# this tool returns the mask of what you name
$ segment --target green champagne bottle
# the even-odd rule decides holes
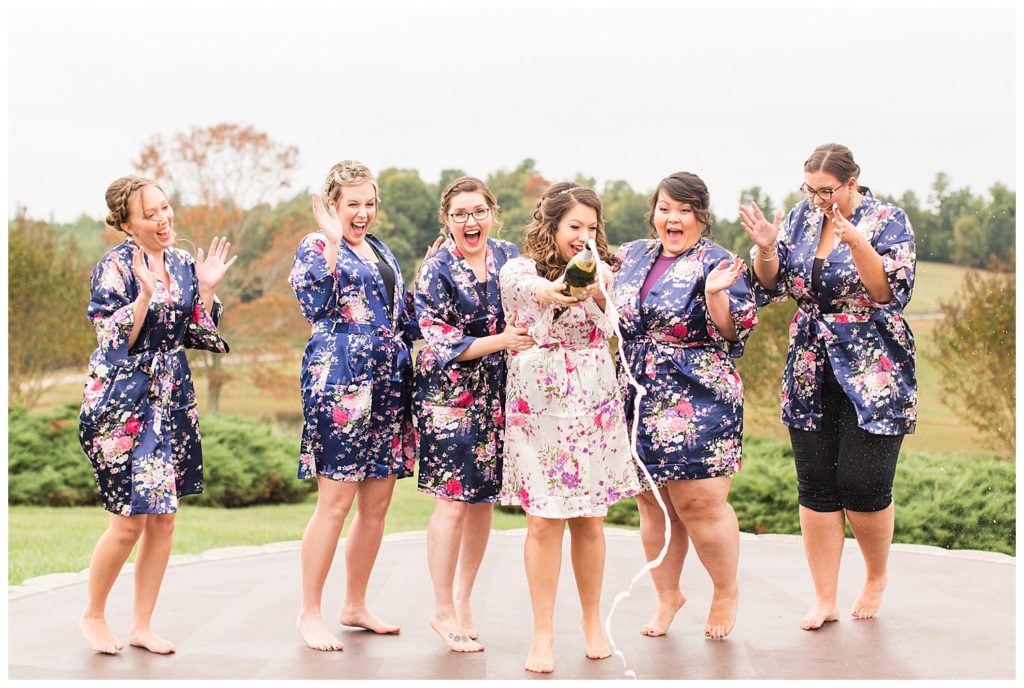
[[[577,296],[585,288],[594,282],[597,274],[597,262],[588,245],[586,246],[568,262],[563,293],[568,296]]]
[[[565,277],[565,285],[562,291],[563,295],[577,297],[584,289],[595,281],[597,274],[597,262],[588,244],[568,262]],[[566,307],[556,307],[553,317],[553,321],[558,319],[565,311]]]

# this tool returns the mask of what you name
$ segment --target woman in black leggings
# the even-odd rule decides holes
[[[902,436],[915,430],[917,400],[913,335],[902,314],[912,292],[916,259],[913,230],[902,208],[875,199],[868,188],[856,185],[860,170],[848,148],[838,144],[819,146],[804,164],[806,197],[780,224],[781,212],[770,223],[755,204],[741,208],[741,222],[755,244],[751,257],[759,306],[791,296],[800,305],[790,329],[791,341],[782,387],[782,422],[789,427],[798,477],[801,530],[816,593],[815,603],[800,624],[809,630],[838,619],[836,593],[847,518],[865,560],[867,578],[851,612],[856,619],[872,618],[879,607],[887,579],[887,561],[894,525],[892,486]]]

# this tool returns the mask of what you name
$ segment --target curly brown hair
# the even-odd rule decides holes
[[[491,233],[495,234],[500,230],[502,225],[497,215],[499,207],[495,196],[483,181],[475,177],[469,176],[464,176],[453,180],[446,186],[441,195],[438,218],[440,223],[440,230],[442,234],[446,234],[447,226],[447,216],[450,209],[452,198],[459,193],[464,193],[478,192],[482,194],[493,216],[492,229]]]
[[[119,231],[125,232],[122,225],[128,223],[130,214],[129,204],[132,198],[147,186],[153,186],[163,192],[163,188],[153,180],[135,175],[127,175],[117,179],[110,184],[106,190],[105,199],[109,211],[105,219],[105,223]]]
[[[601,260],[614,270],[618,268],[619,260],[610,252],[605,234],[601,202],[596,192],[573,182],[560,182],[550,186],[538,198],[532,220],[523,230],[524,241],[522,255],[535,261],[537,273],[550,281],[557,280],[565,271],[568,262],[560,255],[555,239],[559,223],[567,212],[580,203],[595,210],[598,221],[595,243]]]

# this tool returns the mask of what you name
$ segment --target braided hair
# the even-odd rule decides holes
[[[106,224],[118,230],[126,233],[122,226],[128,223],[130,212],[129,204],[132,198],[147,186],[153,186],[163,191],[162,187],[153,180],[135,175],[127,175],[117,179],[108,186],[105,197],[108,209],[108,213],[105,219]]]

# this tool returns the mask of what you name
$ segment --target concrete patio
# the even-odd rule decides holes
[[[578,603],[566,546],[556,614],[555,673],[544,676],[525,672],[522,667],[530,640],[531,616],[522,556],[525,531],[494,531],[475,591],[474,610],[486,651],[470,655],[451,653],[427,626],[433,603],[422,532],[386,536],[370,586],[369,605],[382,618],[402,626],[401,635],[383,636],[336,626],[345,645],[344,652],[322,653],[306,648],[293,628],[300,600],[298,542],[219,550],[173,558],[152,625],[156,631],[177,644],[177,654],[161,657],[130,646],[114,657],[92,653],[78,632],[77,620],[86,597],[84,572],[31,579],[9,591],[9,679],[621,679],[626,676],[619,657],[596,661],[584,658]],[[736,628],[725,641],[707,641],[701,633],[711,594],[711,582],[692,550],[683,575],[683,589],[689,599],[666,638],[645,638],[638,632],[654,608],[654,591],[647,576],[619,606],[613,622],[615,640],[639,679],[1015,679],[1015,558],[995,553],[948,551],[926,546],[893,545],[889,586],[879,616],[863,622],[846,616],[863,578],[863,565],[853,540],[847,542],[840,582],[841,620],[812,633],[797,626],[811,599],[811,585],[799,537],[741,535],[741,600]],[[609,528],[603,613],[643,563],[637,532]],[[113,630],[125,641],[130,618],[131,578],[126,571],[115,585],[107,614]],[[325,592],[325,619],[332,620],[341,602],[344,570],[341,546]]]

